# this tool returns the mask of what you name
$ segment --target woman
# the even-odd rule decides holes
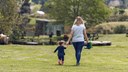
[[[66,44],[68,45],[72,37],[72,43],[74,47],[75,51],[76,63],[76,65],[80,65],[80,62],[82,49],[84,45],[84,40],[85,42],[84,37],[86,40],[88,44],[88,40],[86,32],[86,28],[85,28],[83,19],[79,16],[78,15],[74,22],[73,26],[72,26],[70,35],[68,40]]]

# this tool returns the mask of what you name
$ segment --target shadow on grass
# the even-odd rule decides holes
[[[62,66],[71,67],[79,67],[76,65],[64,65]]]
[[[82,65],[76,66],[78,65],[67,65],[63,64],[65,65],[54,64],[55,66],[59,66],[70,67],[78,67]]]

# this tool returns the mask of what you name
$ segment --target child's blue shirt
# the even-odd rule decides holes
[[[62,46],[58,46],[54,51],[55,53],[58,49],[58,55],[60,56],[61,55],[65,55],[64,49],[66,49],[66,47]]]

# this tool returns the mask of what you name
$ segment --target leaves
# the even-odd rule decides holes
[[[88,23],[89,25],[90,23],[90,26],[94,24],[98,24],[97,23],[105,21],[109,16],[110,12],[109,8],[104,4],[104,0],[90,0],[92,1],[88,0],[48,0],[45,5],[45,7],[47,7],[49,11],[47,12],[49,13],[51,18],[55,18],[55,19],[64,21],[66,23],[64,24],[69,23],[71,23],[69,24],[73,23],[73,22],[76,17],[77,16],[79,15],[83,17],[85,21],[86,20]]]
[[[18,21],[17,21],[19,17],[17,11],[18,7],[17,9],[17,5],[16,0],[0,0],[0,29],[3,33],[8,34],[10,33],[13,27],[17,22],[18,24]]]

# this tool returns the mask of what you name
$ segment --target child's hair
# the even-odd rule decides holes
[[[65,42],[62,40],[57,43],[60,45],[61,45]]]

